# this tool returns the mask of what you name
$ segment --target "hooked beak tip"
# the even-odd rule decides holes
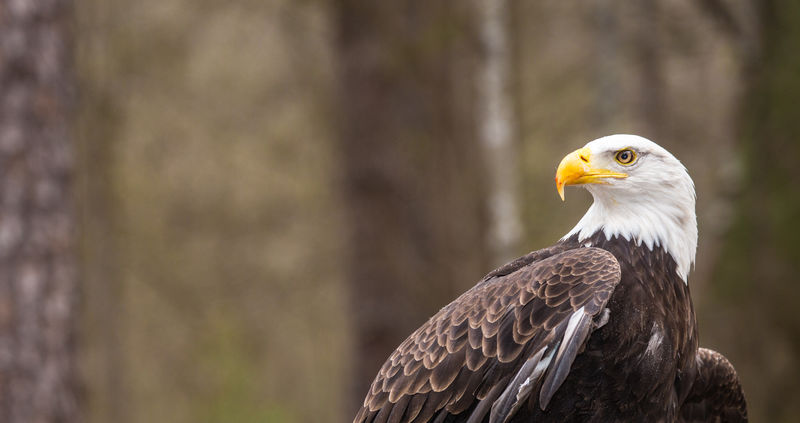
[[[564,185],[563,181],[559,181],[557,177],[556,179],[557,191],[563,203],[564,200],[565,202]]]

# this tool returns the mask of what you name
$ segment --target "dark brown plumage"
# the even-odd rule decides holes
[[[392,422],[665,421],[700,421],[707,416],[721,415],[718,421],[746,421],[743,395],[718,394],[730,405],[720,406],[709,404],[709,392],[726,392],[731,381],[738,383],[731,367],[703,353],[697,356],[696,324],[687,286],[675,275],[673,259],[657,247],[653,251],[618,237],[607,241],[603,235],[591,237],[592,248],[583,247],[574,236],[546,249],[533,252],[490,273],[481,282],[440,311],[402,343],[382,366],[354,422]],[[571,318],[575,323],[571,338],[564,337]],[[730,410],[741,410],[736,420]],[[672,329],[687,326],[688,332]],[[537,364],[548,365],[537,372]]]
[[[747,421],[747,412],[744,394],[735,370],[729,361],[722,355],[715,351],[703,348],[699,348],[696,359],[699,371],[691,392],[681,408],[681,419],[686,422],[730,422]]]

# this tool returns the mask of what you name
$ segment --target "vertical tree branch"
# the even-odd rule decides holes
[[[618,63],[621,59],[619,33],[618,4],[611,0],[595,0],[592,6],[592,22],[591,29],[595,46],[593,52],[596,69],[593,75],[597,85],[598,94],[597,94],[594,112],[594,125],[600,130],[600,134],[615,133],[615,124],[621,109],[621,99],[622,85],[620,80]]]
[[[649,138],[658,140],[664,137],[665,97],[665,87],[663,71],[663,56],[659,33],[659,26],[660,15],[658,2],[647,0],[639,0],[635,3],[638,14],[636,23],[634,47],[634,55],[638,69],[639,86],[637,90],[639,96],[637,103],[637,117],[642,124],[642,135]]]
[[[83,3],[76,19],[80,31],[77,36],[79,87],[81,95],[80,115],[77,122],[78,132],[77,148],[79,157],[76,172],[76,186],[80,186],[78,211],[84,291],[82,312],[91,323],[84,328],[85,340],[81,346],[81,357],[95,347],[99,351],[86,366],[86,373],[97,377],[87,376],[88,394],[92,399],[92,416],[104,421],[123,423],[129,421],[130,394],[128,386],[124,339],[127,334],[125,297],[120,249],[119,203],[116,191],[115,167],[119,165],[115,157],[119,137],[120,113],[114,88],[119,82],[112,78],[112,64],[115,57],[110,40],[114,40],[115,21],[111,12],[113,5],[107,0],[90,0]]]
[[[495,264],[501,264],[517,256],[522,224],[517,202],[516,165],[517,161],[513,142],[514,132],[513,109],[509,94],[510,52],[508,37],[508,0],[487,0],[476,2],[481,14],[480,23],[483,57],[480,69],[479,89],[480,97],[480,139],[486,155],[489,184],[487,197],[489,217],[489,243]]]

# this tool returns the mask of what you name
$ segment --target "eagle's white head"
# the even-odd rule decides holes
[[[696,219],[694,183],[683,165],[671,153],[648,139],[634,135],[618,134],[597,139],[566,156],[559,165],[556,175],[556,183],[559,194],[564,198],[563,190],[565,185],[584,185],[594,197],[594,202],[580,221],[564,238],[577,234],[580,241],[602,230],[608,240],[615,235],[649,247],[660,246],[675,259],[679,276],[686,282],[690,267],[694,263],[698,236]]]

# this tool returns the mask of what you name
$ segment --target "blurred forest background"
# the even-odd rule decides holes
[[[612,133],[636,133],[655,140],[682,160],[697,184],[700,239],[697,264],[690,281],[704,345],[726,354],[743,379],[753,421],[788,422],[800,420],[800,242],[800,172],[800,3],[791,0],[559,1],[487,0],[483,1],[235,0],[78,0],[57,12],[70,23],[61,29],[74,81],[74,200],[79,293],[74,350],[84,418],[89,422],[298,422],[349,421],[378,367],[397,344],[439,309],[504,261],[555,242],[573,226],[590,202],[589,194],[572,188],[563,204],[554,190],[553,173],[562,156],[595,138]],[[9,22],[6,6],[24,2],[0,2],[0,29]],[[0,160],[8,149],[0,136]]]

